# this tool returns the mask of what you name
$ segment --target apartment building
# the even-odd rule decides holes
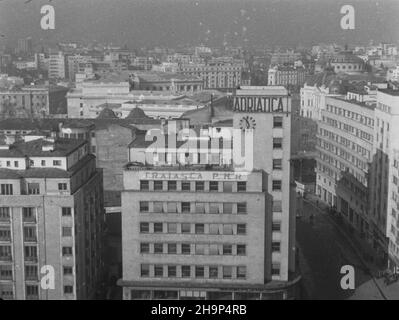
[[[2,299],[30,300],[34,299],[47,300],[58,300],[93,299],[98,295],[100,284],[103,279],[102,240],[104,218],[103,205],[102,172],[96,169],[95,157],[89,153],[87,142],[82,140],[60,139],[38,139],[27,142],[22,142],[0,147],[0,295]],[[50,277],[49,284],[54,280],[54,287],[44,287],[41,280],[46,276]]]
[[[232,127],[207,127],[208,137],[204,134],[196,138],[188,139],[187,150],[184,141],[174,146],[168,143],[167,147],[151,148],[151,143],[143,139],[133,141],[130,147],[130,162],[124,167],[124,190],[122,194],[122,222],[123,276],[119,283],[123,288],[123,299],[295,299],[299,277],[295,268],[295,187],[291,179],[290,150],[291,110],[290,97],[283,87],[242,87],[233,97],[234,114]],[[241,154],[242,141],[246,141],[244,166],[235,158]],[[167,141],[172,132],[169,127]]]

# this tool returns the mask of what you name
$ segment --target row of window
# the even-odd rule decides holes
[[[139,209],[141,213],[182,213],[215,214],[247,214],[247,202],[233,203],[217,203],[195,202],[163,202],[157,201],[153,202],[145,201],[140,201],[139,205]]]
[[[197,223],[193,224],[189,223],[170,223],[156,222],[152,223],[146,222],[140,222],[140,233],[169,233],[174,234],[178,233],[185,234],[200,234],[223,235],[246,235],[246,224],[211,224]]]
[[[371,143],[373,142],[373,135],[370,134],[364,131],[354,127],[355,126],[348,125],[339,121],[323,116],[322,121],[333,127],[338,128],[354,136],[362,139],[367,141]]]
[[[213,191],[218,192],[223,190],[223,192],[233,192],[233,186],[236,186],[235,190],[238,192],[246,192],[247,188],[247,185],[245,181],[234,182],[204,181],[196,181],[192,183],[192,181],[173,181],[167,181],[157,180],[153,181],[145,180],[140,180],[140,190],[145,191],[165,191],[163,190],[172,191]]]
[[[326,107],[326,111],[342,116],[348,118],[352,119],[359,122],[359,123],[363,124],[372,128],[374,127],[374,119],[357,113],[343,108],[334,106],[327,104]]]
[[[217,279],[235,279],[242,280],[246,279],[247,273],[246,266],[221,266],[213,265],[215,266],[193,265],[159,265],[141,264],[140,273],[141,277],[150,277],[159,278],[163,277],[172,278],[180,277],[178,278]]]
[[[25,260],[28,261],[37,261],[38,255],[37,246],[35,245],[25,245],[24,248],[24,252]],[[0,261],[11,261],[12,259],[12,249],[11,245],[0,245]],[[62,255],[65,256],[72,256],[73,252],[72,247],[62,247]]]
[[[22,210],[22,214],[23,222],[26,223],[34,223],[37,221],[36,214],[36,208],[32,207],[23,207]],[[0,222],[9,222],[11,217],[10,212],[10,207],[0,207]],[[68,217],[72,216],[72,208],[68,207],[62,207],[61,212],[62,216],[64,217]]]
[[[25,280],[30,281],[37,281],[39,278],[38,266],[36,265],[25,265]],[[7,265],[0,265],[0,280],[13,280],[13,266],[9,264],[5,264]],[[63,266],[63,275],[67,276],[73,274],[73,267],[71,266]]]
[[[20,167],[20,163],[24,162],[26,160],[16,161],[11,162],[13,161],[6,160],[8,161],[4,161],[4,168],[5,167],[9,168],[10,167],[18,168]],[[52,163],[53,166],[61,166],[62,164],[61,160],[53,160]],[[41,160],[41,162],[40,162],[42,167],[47,167],[47,163],[46,160]],[[30,166],[35,166],[35,164],[33,160],[30,160],[29,163]],[[0,167],[2,167],[3,165],[2,161],[0,161]],[[11,165],[13,164],[13,166]]]
[[[11,184],[1,184],[0,187],[0,195],[13,195],[13,185]],[[38,183],[28,183],[27,188],[27,193],[31,195],[36,194],[40,194],[40,188]],[[58,183],[58,190],[61,191],[67,191],[68,189],[68,184],[66,183]]]

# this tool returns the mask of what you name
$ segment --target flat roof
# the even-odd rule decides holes
[[[236,96],[243,95],[256,95],[275,96],[288,96],[288,92],[286,88],[283,86],[241,86],[236,92]]]

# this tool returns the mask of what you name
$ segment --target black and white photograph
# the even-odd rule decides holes
[[[6,305],[14,300],[93,300],[123,301],[136,310],[136,319],[213,318],[256,318],[254,309],[267,310],[273,300],[399,300],[399,0],[0,0],[0,305]]]

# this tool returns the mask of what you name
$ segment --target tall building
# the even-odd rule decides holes
[[[29,38],[18,39],[17,49],[17,53],[20,54],[27,54],[32,52],[33,50],[33,44],[32,39],[31,37],[27,37]]]
[[[123,276],[119,283],[123,288],[123,299],[291,299],[295,297],[299,278],[295,266],[295,189],[291,176],[290,153],[291,108],[290,97],[284,87],[244,87],[236,92],[233,103],[234,113],[232,127],[216,126],[203,127],[199,137],[187,135],[187,131],[179,132],[187,137],[188,145],[178,141],[176,146],[168,142],[167,148],[161,145],[157,148],[151,148],[152,142],[138,135],[129,148],[130,160],[124,171],[124,190],[122,194],[122,220]],[[178,131],[169,127],[164,138],[168,139]],[[245,148],[245,160],[241,162],[242,148]]]
[[[297,88],[301,87],[305,82],[306,76],[306,72],[305,68],[301,67],[297,67],[289,66],[278,65],[273,67],[268,70],[268,86],[284,86],[288,87]]]
[[[63,52],[59,51],[61,52],[51,52],[49,55],[49,62],[48,75],[49,79],[65,79],[68,71],[66,67],[66,59]]]
[[[370,181],[372,206],[371,207],[371,215],[373,226],[373,244],[375,248],[385,260],[388,260],[388,266],[392,268],[399,266],[399,218],[398,214],[399,192],[398,187],[399,169],[399,91],[387,89],[377,91],[377,106],[375,110],[374,131],[374,147],[371,168],[372,168]]]
[[[4,299],[38,299],[42,300],[77,299],[93,299],[98,293],[99,285],[103,278],[102,241],[104,216],[103,207],[102,173],[96,169],[95,157],[89,153],[87,142],[81,140],[59,139],[38,139],[27,142],[22,142],[0,147],[0,281],[0,297]],[[49,289],[41,285],[41,280],[49,269],[54,271],[54,288]]]

